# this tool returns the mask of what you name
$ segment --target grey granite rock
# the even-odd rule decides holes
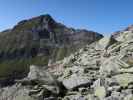
[[[71,78],[65,79],[63,80],[63,84],[66,88],[71,90],[72,89],[77,88],[75,87],[80,87],[89,86],[90,84],[90,79],[89,81],[87,77],[78,76],[74,74],[69,77]]]

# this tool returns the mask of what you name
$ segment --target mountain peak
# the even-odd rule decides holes
[[[0,67],[0,71],[2,71],[2,73],[0,73],[0,79],[2,75],[3,76],[5,77],[10,76],[15,78],[13,79],[21,78],[19,77],[24,77],[28,70],[28,64],[42,65],[44,66],[48,64],[49,60],[53,61],[52,62],[52,63],[62,59],[77,51],[78,49],[83,47],[87,44],[89,44],[98,40],[104,37],[100,34],[92,31],[78,30],[73,28],[69,28],[66,26],[57,22],[48,14],[44,15],[42,15],[25,20],[21,21],[12,29],[1,32],[0,37],[0,65],[3,67]],[[7,72],[10,74],[6,74],[7,70],[10,66],[14,66],[11,68],[15,69]],[[11,63],[8,64],[6,61],[14,62],[13,64]],[[27,65],[21,64],[19,63],[22,62],[26,64]],[[13,75],[14,71],[15,71],[17,75]],[[7,65],[3,66],[4,61]],[[16,65],[18,61],[19,65]],[[2,81],[5,82],[6,80]]]
[[[19,22],[18,23],[16,26],[14,26],[13,30],[16,31],[17,29],[17,33],[19,31],[24,31],[31,30],[35,28],[41,28],[50,30],[51,29],[58,24],[56,22],[49,14],[44,14],[46,15],[42,15],[35,17],[33,17],[29,19],[23,20]]]
[[[31,18],[29,21],[35,20],[39,20],[43,22],[47,22],[45,21],[49,22],[50,21],[54,21],[54,20],[50,14],[43,14],[45,15],[41,15],[36,17]]]

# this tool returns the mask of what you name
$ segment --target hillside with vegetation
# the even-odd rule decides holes
[[[0,84],[2,85],[6,85],[11,84],[13,83],[15,79],[19,79],[24,77],[28,74],[30,65],[34,65],[43,66],[47,67],[48,63],[52,63],[51,64],[68,56],[86,45],[98,40],[103,37],[102,35],[96,32],[90,31],[88,31],[84,29],[79,29],[69,28],[62,24],[55,21],[50,15],[46,14],[47,15],[43,15],[26,20],[21,21],[11,29],[6,30],[2,32],[0,32]]]

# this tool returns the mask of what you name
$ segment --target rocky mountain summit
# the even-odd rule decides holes
[[[64,56],[68,56],[70,51],[66,51],[73,47],[73,49],[76,48],[80,48],[80,46],[84,46],[86,43],[90,43],[89,44],[103,37],[102,35],[92,31],[83,30],[77,29],[69,28],[62,24],[57,22],[49,15],[42,15],[37,17],[36,17],[26,20],[24,20],[20,22],[10,30],[7,30],[1,33],[0,38],[0,58],[2,59],[6,59],[11,60],[9,59],[31,58],[45,56],[50,56],[51,59],[55,61],[58,60],[62,59]],[[66,54],[58,54],[57,50],[58,51],[60,51],[62,53],[64,48],[66,49],[64,51]],[[52,59],[53,56],[56,59]],[[56,57],[58,56],[63,56],[61,57]]]
[[[53,64],[49,63],[47,67],[34,65],[30,65],[30,69],[28,74],[25,78],[16,80],[15,81],[14,85],[3,87],[0,90],[0,100],[133,100],[133,43],[132,36],[133,32],[130,30],[125,30],[115,38],[113,34],[111,37],[105,37],[99,40],[87,45],[76,52],[65,58],[54,63]]]
[[[78,49],[83,47],[87,44],[89,44],[103,37],[102,35],[96,32],[84,30],[85,29],[77,29],[69,28],[62,24],[55,21],[50,15],[46,14],[47,15],[43,15],[26,20],[24,20],[20,22],[11,29],[6,30],[0,33],[0,85],[6,85],[13,84],[15,79],[18,79],[23,78],[28,74],[30,65],[47,66],[49,62],[50,63],[53,63],[66,57],[73,53]]]

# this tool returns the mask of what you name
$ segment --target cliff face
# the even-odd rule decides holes
[[[86,45],[98,40],[103,37],[101,34],[91,31],[77,29],[69,28],[62,24],[57,22],[49,15],[43,15],[36,17],[26,20],[20,21],[17,25],[12,28],[14,29],[7,30],[0,33],[0,82],[3,84],[8,83],[6,84],[12,83],[13,80],[17,78],[21,78],[25,76],[26,75],[28,71],[28,67],[30,64],[41,65],[43,66],[48,64],[48,63],[50,59],[50,63],[52,63],[58,60],[60,60],[74,52],[78,49],[85,46]]]

